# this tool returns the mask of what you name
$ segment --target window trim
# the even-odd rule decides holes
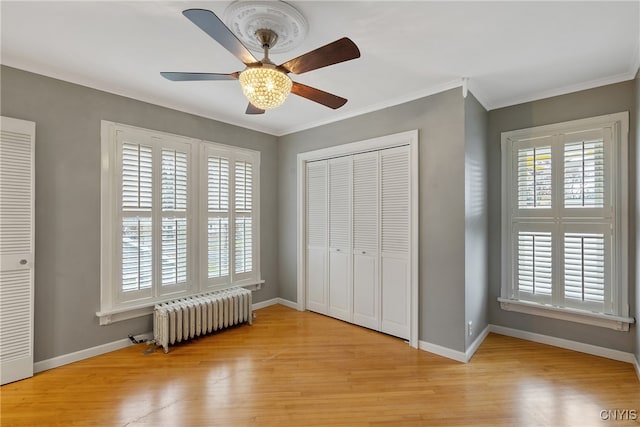
[[[260,152],[253,150],[118,123],[101,120],[101,243],[100,271],[100,311],[95,312],[101,325],[152,314],[154,305],[181,297],[197,295],[211,290],[242,286],[252,290],[260,289],[264,281],[261,277],[260,260]],[[140,135],[146,139],[165,138],[171,141],[166,145],[172,147],[188,143],[190,147],[189,161],[191,169],[188,175],[191,187],[188,196],[189,201],[187,217],[189,224],[189,237],[188,250],[191,255],[188,264],[188,282],[183,290],[142,300],[120,301],[115,258],[119,237],[118,231],[120,227],[116,220],[119,216],[118,203],[119,188],[117,131],[123,131]],[[254,190],[253,220],[254,218],[253,243],[254,274],[236,282],[220,283],[210,287],[202,275],[206,268],[206,251],[204,255],[204,267],[201,251],[207,248],[206,239],[199,238],[203,225],[207,219],[202,210],[206,205],[206,168],[202,173],[202,154],[211,149],[228,154],[234,158],[249,160],[253,164]]]
[[[629,228],[628,211],[629,196],[628,175],[629,112],[611,114],[506,132],[501,133],[501,200],[502,204],[501,233],[502,237],[501,254],[502,265],[501,294],[498,300],[502,309],[506,310],[604,327],[627,332],[634,320],[629,314],[628,232]],[[515,284],[512,278],[514,270],[513,236],[511,232],[512,226],[513,188],[515,184],[512,180],[513,142],[524,139],[542,138],[552,134],[567,134],[606,127],[611,128],[613,143],[611,158],[614,163],[611,167],[617,167],[617,172],[612,174],[613,182],[608,184],[615,188],[613,211],[613,224],[615,225],[616,247],[615,265],[611,265],[611,276],[616,285],[611,288],[617,313],[607,314],[517,299],[513,294]],[[565,207],[557,205],[558,200],[554,199],[556,206],[551,210],[564,213]],[[552,173],[562,170],[555,166]],[[562,162],[561,158],[553,162]]]

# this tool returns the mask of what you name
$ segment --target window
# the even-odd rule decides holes
[[[626,330],[633,319],[629,318],[627,255],[628,222],[627,217],[627,168],[628,112],[511,132],[502,133],[503,207],[503,275],[500,301],[503,309]]]
[[[98,314],[103,324],[148,313],[155,303],[224,287],[261,283],[259,265],[259,212],[257,202],[259,198],[259,152],[102,121],[102,249],[101,276],[101,310]]]

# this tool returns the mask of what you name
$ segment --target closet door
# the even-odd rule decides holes
[[[352,160],[351,156],[347,156],[328,160],[329,170],[329,315],[345,321],[352,321],[351,250],[351,184]]]
[[[353,155],[353,323],[369,328],[380,330],[380,287],[378,269],[378,243],[379,239],[378,220],[379,214],[378,151]]]
[[[306,170],[306,242],[307,246],[306,255],[306,307],[310,310],[327,315],[328,311],[327,261],[328,251],[328,220],[327,216],[328,206],[327,196],[328,162],[324,160],[307,163]]]
[[[34,275],[33,270],[34,248],[34,167],[35,123],[1,117],[0,122],[0,374],[2,384],[33,376],[33,321]]]
[[[404,146],[380,151],[381,221],[381,295],[382,302],[381,330],[386,333],[406,339],[410,337],[410,240],[410,198],[411,192],[409,150],[409,146]]]

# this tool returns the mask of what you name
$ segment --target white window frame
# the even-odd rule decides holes
[[[178,298],[236,286],[243,286],[253,290],[260,289],[262,282],[260,268],[260,152],[256,151],[103,120],[101,124],[101,291],[100,311],[96,312],[101,325],[151,314],[155,304]],[[188,150],[188,182],[189,190],[187,196],[187,283],[163,288],[160,283],[161,269],[157,265],[154,270],[154,284],[152,290],[141,292],[138,298],[125,298],[120,288],[121,231],[122,213],[120,209],[121,189],[119,134],[125,134],[153,147],[154,170],[160,170],[162,148]],[[253,268],[251,272],[240,275],[231,274],[226,279],[213,282],[207,280],[207,171],[207,153],[219,153],[231,158],[229,176],[233,176],[233,166],[236,159],[249,161],[252,165],[253,178],[252,241]],[[154,232],[161,233],[162,214],[159,179],[154,178],[153,196],[155,205],[152,211]],[[160,255],[161,241],[155,236],[153,250],[157,260]],[[229,236],[229,251],[233,253],[233,237]],[[229,271],[233,272],[233,256],[231,256]],[[234,220],[234,214],[230,207],[230,222]],[[229,186],[233,185],[232,177]]]
[[[628,290],[628,153],[629,123],[628,112],[613,114],[502,133],[501,147],[502,161],[502,276],[501,295],[498,299],[501,309],[626,331],[634,321],[629,315]],[[563,242],[557,241],[553,243],[554,257],[554,272],[553,295],[548,302],[535,298],[519,299],[516,274],[517,250],[517,229],[548,231],[557,230],[572,232],[582,224],[586,227],[597,226],[611,230],[612,265],[607,266],[611,284],[611,310],[607,314],[587,308],[581,309],[563,306],[558,295],[561,287],[558,282],[565,265],[557,262],[563,247]],[[605,207],[601,209],[577,208],[565,208],[561,196],[563,192],[556,188],[562,181],[563,155],[557,155],[565,144],[571,142],[572,134],[601,129],[611,134],[610,142],[605,141],[605,159],[609,159],[605,166]],[[548,209],[517,209],[517,177],[513,166],[515,151],[514,146],[541,145],[552,146],[552,180],[552,207]]]

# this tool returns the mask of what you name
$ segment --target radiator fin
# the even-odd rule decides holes
[[[154,311],[154,337],[156,344],[163,347],[165,353],[168,353],[168,346],[222,329],[243,323],[252,323],[252,298],[251,291],[243,288],[233,288],[184,298],[156,305]]]

